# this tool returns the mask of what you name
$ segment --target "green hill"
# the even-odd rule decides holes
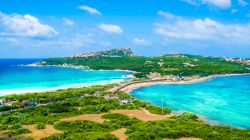
[[[76,56],[57,58],[53,58],[45,59],[37,63],[39,65],[77,66],[83,66],[90,69],[98,70],[102,69],[111,70],[119,69],[124,70],[129,70],[136,71],[135,76],[141,78],[139,77],[144,77],[151,72],[156,72],[162,75],[179,75],[183,76],[194,75],[206,76],[216,74],[225,74],[246,73],[250,72],[246,64],[242,63],[227,61],[223,58],[215,57],[207,57],[195,55],[179,54],[170,54],[152,57],[139,56],[135,56],[130,49],[114,49],[106,51],[95,52],[96,55],[81,56]]]

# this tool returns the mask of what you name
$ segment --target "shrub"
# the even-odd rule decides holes
[[[11,106],[4,106],[0,107],[0,112],[5,111],[13,110],[14,109],[18,109],[19,107],[15,105]]]
[[[198,119],[198,116],[192,113],[186,112],[176,117],[177,120],[182,121],[196,120]]]
[[[107,119],[128,119],[128,116],[116,113],[112,113],[114,114],[106,114],[102,115],[102,118]]]
[[[171,113],[171,109],[167,108],[163,108],[156,106],[150,105],[145,108],[151,113],[156,114],[161,114],[165,115]]]
[[[10,124],[9,129],[14,130],[16,130],[22,127],[20,123],[16,123],[11,125]]]
[[[45,123],[39,122],[36,124],[36,128],[39,129],[45,129]]]
[[[28,129],[26,128],[20,128],[16,130],[17,135],[28,133],[32,132]]]

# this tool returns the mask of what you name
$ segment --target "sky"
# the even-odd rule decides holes
[[[250,57],[250,0],[0,0],[0,58],[40,58],[65,56],[83,52],[105,50],[113,48],[130,48],[138,55],[152,56],[169,53],[175,53],[196,54],[208,56],[235,57]]]

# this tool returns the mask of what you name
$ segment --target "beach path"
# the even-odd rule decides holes
[[[124,140],[128,137],[125,135],[125,133],[127,129],[125,128],[120,128],[122,129],[118,129],[110,133],[112,134],[119,138],[119,140]]]
[[[55,129],[54,129],[53,125],[47,125],[46,124],[45,129],[38,129],[34,126],[36,125],[24,125],[23,127],[28,129],[32,132],[30,133],[24,134],[21,136],[30,137],[34,138],[34,140],[40,140],[42,138],[47,137],[53,135],[62,133],[63,132]]]
[[[144,121],[150,121],[159,120],[168,119],[173,115],[161,115],[153,114],[148,111],[144,109],[140,110],[114,110],[110,112],[113,113],[117,113],[129,116],[131,118],[133,118],[134,117]]]

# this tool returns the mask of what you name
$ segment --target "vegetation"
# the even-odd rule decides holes
[[[128,116],[116,113],[112,113],[114,114],[106,114],[102,116],[102,118],[107,119],[113,120],[114,119],[128,119]]]
[[[178,75],[183,76],[196,75],[205,76],[215,74],[243,73],[249,73],[250,71],[247,67],[247,65],[242,63],[233,62],[229,62],[224,59],[225,58],[207,57],[199,56],[195,55],[177,54],[172,54],[160,56],[152,57],[148,57],[129,55],[119,55],[119,57],[113,57],[111,51],[107,51],[109,55],[97,55],[86,57],[75,57],[53,58],[45,59],[37,63],[40,65],[64,65],[81,66],[85,66],[91,69],[99,70],[100,69],[105,69],[110,70],[119,69],[136,71],[135,76],[139,78],[143,78],[144,77],[151,72],[156,72],[162,75]]]
[[[171,109],[167,108],[162,108],[157,106],[149,105],[145,108],[151,113],[156,114],[160,114],[165,115],[171,113]]]
[[[39,129],[45,129],[45,123],[41,122],[39,122],[36,124],[36,128]]]
[[[181,120],[175,119],[173,120],[163,120],[159,121],[145,122],[135,125],[134,125],[127,130],[126,134],[129,136],[128,139],[135,140],[147,140],[156,139],[169,138],[174,139],[182,137],[193,137],[200,138],[206,140],[236,140],[234,139],[243,140],[250,139],[250,135],[249,130],[244,130],[236,129],[228,127],[214,126],[210,126],[200,121],[187,119]]]
[[[125,115],[115,113],[102,115],[102,118],[106,120],[102,123],[98,123],[90,121],[73,121],[69,122],[59,121],[60,119],[83,114],[107,113],[111,110],[122,109],[138,109],[143,108],[148,109],[151,113],[162,114],[162,109],[145,102],[135,99],[129,95],[121,92],[117,94],[117,98],[113,99],[106,99],[102,97],[97,97],[93,95],[98,91],[101,95],[110,94],[104,91],[108,88],[112,87],[112,85],[108,85],[106,86],[95,86],[76,89],[60,90],[52,92],[6,96],[5,99],[8,100],[16,101],[16,104],[20,104],[25,100],[40,102],[37,106],[31,107],[27,106],[18,110],[13,110],[9,112],[6,112],[0,115],[0,130],[7,130],[11,132],[10,135],[20,137],[22,134],[31,132],[29,130],[23,127],[23,125],[29,125],[34,124],[39,129],[44,129],[46,124],[54,125],[55,129],[63,131],[63,133],[43,138],[45,140],[61,140],[65,139],[84,140],[117,140],[118,138],[110,133],[120,128],[127,128],[126,134],[129,139],[139,140],[141,139],[145,140],[169,138],[192,137],[201,138],[205,140],[224,140],[236,139],[243,140],[250,139],[250,130],[245,130],[234,128],[219,126],[211,126],[206,124],[195,115],[190,113],[185,113],[179,116],[175,116],[170,119],[158,121],[153,121],[145,122],[136,118],[131,118]],[[132,100],[133,104],[120,104],[118,99],[127,99]],[[170,109],[164,108],[164,114],[170,113]]]

